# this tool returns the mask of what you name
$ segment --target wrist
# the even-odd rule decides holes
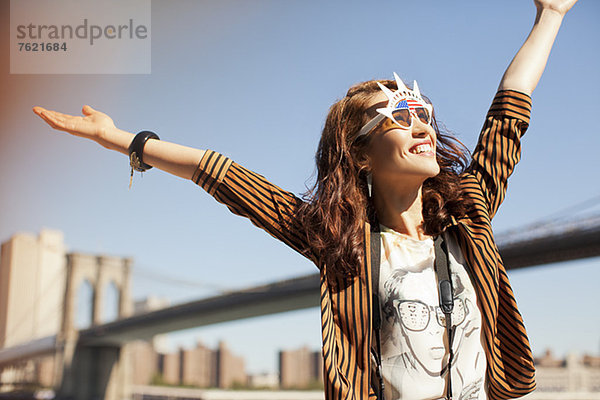
[[[554,8],[546,7],[538,7],[537,10],[536,19],[535,23],[537,24],[543,21],[546,22],[556,23],[560,24],[566,13],[566,11],[562,11]]]
[[[102,128],[99,133],[97,142],[104,147],[108,149],[117,151],[126,155],[128,155],[128,148],[132,141],[135,136],[133,133],[127,132],[118,128],[113,126],[114,127],[110,127]]]

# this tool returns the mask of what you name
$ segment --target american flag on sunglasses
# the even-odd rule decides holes
[[[423,106],[424,105],[420,102],[412,99],[405,99],[401,101],[396,105],[395,109],[409,109],[422,108]]]

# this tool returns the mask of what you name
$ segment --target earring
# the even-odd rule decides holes
[[[372,174],[370,173],[368,173],[366,177],[368,190],[368,196],[371,197],[372,195]]]

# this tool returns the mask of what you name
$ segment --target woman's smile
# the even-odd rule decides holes
[[[427,141],[420,142],[412,146],[409,150],[409,152],[416,155],[425,156],[432,157],[430,156],[435,156],[435,152],[432,145],[431,140],[425,140]]]

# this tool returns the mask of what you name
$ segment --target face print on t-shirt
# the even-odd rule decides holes
[[[419,273],[409,273],[403,270],[397,270],[385,281],[384,288],[388,298],[383,308],[384,315],[389,324],[397,324],[400,328],[390,339],[396,344],[401,346],[401,341],[406,344],[404,356],[414,365],[418,364],[429,374],[433,376],[439,376],[444,366],[444,358],[447,352],[446,319],[440,308],[437,292],[427,290],[427,286],[423,284],[423,280],[435,279],[430,270]],[[460,326],[465,320],[469,312],[469,301],[465,302],[463,298],[464,287],[458,275],[452,274],[455,302],[452,318],[452,326]],[[398,331],[402,337],[397,337]]]
[[[445,315],[440,310],[436,275],[433,267],[434,253],[432,240],[418,241],[382,228],[382,258],[380,268],[380,297],[383,320],[381,334],[382,370],[386,385],[386,399],[443,398],[447,376],[448,346]],[[481,339],[481,316],[476,303],[476,294],[465,266],[464,260],[455,242],[448,242],[450,249],[451,276],[454,300],[452,324],[455,328],[453,344],[454,358],[452,369],[453,394],[456,399],[485,399],[484,381],[486,364]]]

